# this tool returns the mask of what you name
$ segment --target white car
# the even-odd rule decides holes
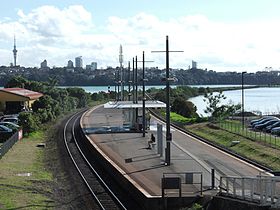
[[[18,124],[18,118],[14,117],[6,117],[2,119],[2,122],[11,122],[17,124]]]
[[[21,127],[20,126],[14,123],[10,122],[0,122],[0,126],[1,125],[5,126],[13,130],[17,130]]]

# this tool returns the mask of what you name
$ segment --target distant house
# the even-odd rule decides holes
[[[18,113],[23,110],[31,110],[31,105],[44,94],[37,92],[36,92],[22,88],[2,88],[4,89],[0,89],[0,111],[5,113],[8,114],[13,114]]]

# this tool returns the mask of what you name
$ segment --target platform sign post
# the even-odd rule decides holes
[[[157,124],[157,146],[158,144],[157,150],[158,148],[157,152],[161,157],[163,154],[163,137],[162,128],[162,124]]]

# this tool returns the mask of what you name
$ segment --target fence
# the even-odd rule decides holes
[[[260,176],[256,177],[220,177],[220,195],[228,196],[240,199],[258,203],[262,205],[269,205],[277,208],[280,207],[280,177],[273,177]]]
[[[218,123],[220,128],[245,137],[253,140],[262,142],[271,147],[276,148],[280,148],[280,137],[273,135],[270,133],[263,132],[261,131],[257,131],[250,128],[245,125],[243,130],[243,128],[241,122],[237,120],[226,120]]]
[[[9,150],[16,142],[22,138],[22,130],[20,130],[15,133],[6,141],[0,146],[0,158],[2,158]]]

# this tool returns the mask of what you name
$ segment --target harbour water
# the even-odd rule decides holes
[[[252,89],[244,89],[244,107],[245,111],[259,111],[263,114],[273,114],[280,113],[280,88],[254,88]],[[224,94],[227,98],[223,102],[223,104],[231,103],[236,104],[241,103],[241,90],[234,90],[230,91],[224,91]],[[190,99],[196,106],[198,111],[197,111],[200,115],[204,116],[206,115],[204,111],[207,104],[203,100],[205,96],[198,96]],[[96,92],[103,91],[108,92],[108,86],[79,86],[91,93]],[[190,87],[235,87],[239,85],[194,85]],[[163,84],[162,86],[146,86],[146,89],[153,88],[166,88]],[[111,86],[109,89],[113,91],[115,87]],[[140,85],[139,87],[140,91],[142,88]],[[176,87],[175,85],[170,87]]]
[[[245,111],[259,111],[263,114],[276,114],[280,113],[280,88],[254,88],[252,89],[244,89],[244,107]],[[241,103],[241,90],[234,90],[230,91],[224,91],[224,94],[227,98],[223,102],[223,104],[232,103],[236,104]],[[189,99],[189,100],[194,103],[197,108],[197,113],[203,116],[206,115],[204,111],[207,105],[204,101],[204,96],[199,96]],[[83,88],[87,92],[91,93],[98,92],[102,91],[107,92],[108,90],[108,86],[77,86]],[[238,85],[195,85],[191,87],[235,87]],[[146,89],[152,88],[156,88],[158,89],[166,87],[162,85],[160,86],[146,86]],[[109,89],[114,92],[115,86],[110,86]],[[61,88],[65,88],[65,86],[60,86]],[[140,91],[142,89],[140,85],[139,87]],[[170,87],[176,87],[175,85]]]
[[[268,114],[276,114],[280,113],[280,88],[255,88],[251,89],[244,89],[244,110],[247,111],[258,111],[263,112],[261,113],[265,115]],[[242,91],[240,90],[233,90],[231,91],[224,91],[224,94],[227,98],[223,101],[223,105],[231,102],[235,104],[241,103],[241,97]],[[198,97],[191,98],[190,101],[194,103],[196,106],[199,114],[205,116],[204,110],[205,110],[207,103],[203,100],[205,96],[196,96]]]

